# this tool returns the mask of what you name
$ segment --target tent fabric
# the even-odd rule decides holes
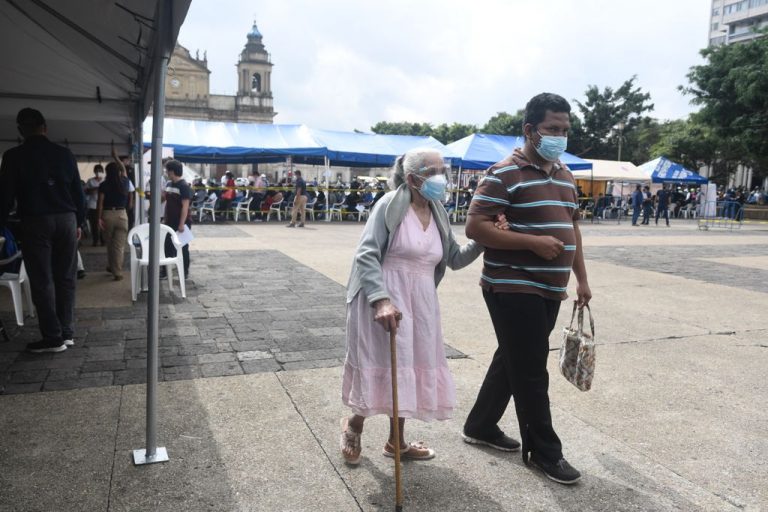
[[[432,137],[359,133],[311,129],[312,136],[326,149],[326,153],[332,165],[342,165],[354,167],[360,166],[369,167],[388,167],[393,165],[396,158],[411,149],[423,147],[433,148],[445,154],[445,146]]]
[[[645,182],[650,180],[650,175],[630,162],[626,161],[596,160],[591,159],[585,160],[593,165],[591,170],[577,170],[572,173],[576,179],[591,179],[597,181],[615,181],[638,182]]]
[[[110,155],[112,141],[120,153],[130,153],[133,129],[146,114],[152,101],[153,87],[152,75],[157,61],[156,24],[158,0],[134,0],[125,4],[132,13],[114,3],[97,0],[79,0],[73,3],[52,0],[0,2],[0,76],[4,77],[0,83],[0,152],[21,143],[14,119],[21,108],[28,107],[40,110],[46,118],[49,138],[55,142],[66,145],[80,158],[101,158]],[[172,0],[172,32],[162,34],[175,40],[192,0]]]
[[[464,169],[485,169],[507,157],[516,148],[522,148],[525,142],[524,137],[476,133],[447,145],[448,150],[459,158],[460,164]],[[590,169],[592,164],[587,161],[565,152],[561,159],[571,170]]]
[[[309,129],[302,125],[287,125],[217,122],[165,118],[164,124],[164,146],[174,147],[174,157],[184,162],[195,163],[217,162],[222,163],[248,163],[281,161],[290,156],[299,161],[307,161],[314,159],[318,163],[322,162],[327,150],[316,141]],[[151,141],[152,118],[147,118],[144,123],[144,141],[147,146]]]
[[[697,173],[684,168],[681,164],[676,163],[662,156],[656,159],[641,165],[640,169],[649,174],[653,183],[669,183],[704,184],[708,183],[708,179],[701,176]]]
[[[188,163],[216,162],[221,163],[247,163],[284,161],[289,155],[296,162],[322,164],[327,156],[332,165],[340,165],[354,167],[390,167],[398,156],[415,147],[430,147],[446,153],[446,148],[436,139],[428,137],[374,134],[313,129],[303,125],[290,125],[216,122],[165,118],[164,127],[164,145],[173,147],[175,158]],[[144,141],[146,146],[150,141],[152,121],[149,117],[144,124]]]

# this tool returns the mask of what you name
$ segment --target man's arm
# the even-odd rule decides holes
[[[577,300],[580,308],[588,304],[592,297],[591,291],[587,279],[587,275],[583,251],[582,238],[577,221],[574,220],[573,224],[574,228],[574,232],[576,239],[576,249],[575,256],[572,268],[577,280]]]
[[[496,227],[494,217],[480,214],[468,215],[465,233],[467,237],[488,248],[507,250],[529,250],[546,260],[552,260],[559,256],[564,250],[564,245],[562,241],[552,236],[544,236],[521,233],[510,230],[502,230]]]
[[[69,161],[70,171],[72,176],[70,186],[70,196],[74,202],[74,205],[76,209],[76,215],[78,231],[85,221],[86,212],[85,209],[85,197],[81,183],[79,171],[75,157],[71,152],[67,151],[67,157]]]
[[[185,231],[186,225],[186,220],[188,215],[190,203],[190,198],[184,198],[180,201],[182,205],[180,219],[178,229],[179,233]]]

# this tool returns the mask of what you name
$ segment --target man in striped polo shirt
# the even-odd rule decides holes
[[[576,187],[572,174],[559,160],[567,145],[567,134],[570,127],[570,105],[563,97],[543,92],[531,99],[526,106],[523,130],[526,140],[524,147],[490,168],[480,183],[471,203],[466,228],[466,235],[486,247],[480,284],[497,335],[498,347],[474,405],[464,425],[463,437],[467,443],[487,445],[505,451],[517,451],[521,444],[505,435],[497,425],[513,396],[521,434],[524,463],[531,463],[557,482],[571,484],[579,480],[581,474],[563,458],[561,443],[552,425],[548,392],[548,373],[546,367],[549,345],[548,338],[555,325],[561,301],[567,298],[566,288],[572,269],[578,281],[577,292],[579,305],[583,307],[591,298],[584,261],[578,224],[578,201]],[[502,213],[506,215],[510,230],[499,230],[494,225],[495,216]]]

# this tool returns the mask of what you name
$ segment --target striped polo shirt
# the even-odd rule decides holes
[[[577,191],[573,176],[566,166],[557,162],[550,174],[529,162],[520,150],[516,150],[513,155],[489,168],[473,196],[468,214],[493,216],[505,214],[510,230],[528,234],[553,236],[564,242],[565,250],[555,260],[545,260],[530,250],[504,250],[487,248],[484,253],[484,265],[480,284],[485,290],[507,293],[527,293],[539,295],[547,299],[562,300],[567,298],[566,289],[575,255],[576,240],[573,222],[578,218]]]

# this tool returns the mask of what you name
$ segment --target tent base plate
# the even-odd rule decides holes
[[[133,450],[133,457],[134,465],[143,465],[170,461],[165,447],[157,447],[153,456],[147,457],[146,454],[146,449],[141,449]]]

